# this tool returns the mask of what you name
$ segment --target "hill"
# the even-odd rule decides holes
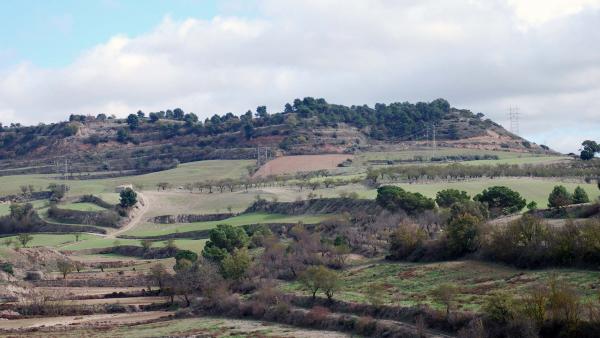
[[[179,163],[211,159],[257,159],[257,147],[266,147],[265,157],[288,155],[336,153],[351,154],[363,150],[410,149],[431,146],[434,134],[438,146],[520,152],[546,153],[551,151],[546,147],[537,145],[510,133],[480,113],[474,114],[468,110],[453,108],[442,98],[431,102],[378,104],[374,106],[346,106],[328,103],[324,100],[308,97],[286,105],[282,112],[269,114],[264,106],[257,107],[255,115],[250,110],[239,117],[231,113],[213,116],[201,122],[196,115],[178,109],[157,112],[132,114],[125,120],[100,114],[96,116],[71,115],[69,121],[37,126],[0,126],[0,175],[67,172],[71,175],[81,175],[98,178],[158,171],[175,167]]]

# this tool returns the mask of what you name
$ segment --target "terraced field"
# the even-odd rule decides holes
[[[71,325],[73,326],[68,331],[58,330],[54,332],[46,330],[29,333],[29,337],[127,337],[134,338],[147,337],[186,336],[211,337],[264,337],[333,338],[351,337],[343,333],[328,331],[303,329],[265,322],[256,321],[206,317],[198,318],[175,319],[150,323],[120,325],[129,323],[123,321],[122,316],[113,316],[113,318],[98,318],[113,323],[112,327],[105,327],[100,324],[96,327],[78,328],[75,324],[86,321],[85,316]],[[150,313],[147,317],[165,315],[161,313]],[[88,322],[93,323],[94,318],[89,318]],[[138,316],[140,320],[144,320],[145,316]],[[136,319],[135,314],[132,319]]]
[[[113,192],[115,187],[122,184],[134,184],[148,190],[156,189],[156,184],[160,182],[167,182],[175,186],[193,182],[229,178],[238,178],[248,175],[247,167],[255,162],[248,160],[214,160],[185,163],[174,169],[142,175],[107,179],[83,180],[70,180],[66,182],[71,188],[70,195],[96,194],[111,194],[100,196],[111,203],[118,201],[118,195]],[[38,190],[44,189],[51,183],[66,183],[62,180],[56,179],[51,175],[17,175],[15,176],[0,176],[0,195],[19,194],[21,185],[32,185]]]
[[[79,202],[75,203],[71,203],[65,204],[60,205],[60,208],[65,209],[79,211],[104,211],[107,209],[92,203]]]
[[[151,223],[142,224],[124,234],[130,236],[159,236],[177,232],[181,233],[191,231],[206,230],[214,228],[219,224],[227,224],[235,226],[239,226],[249,224],[276,223],[295,223],[302,222],[306,224],[316,223],[330,217],[330,215],[309,215],[291,216],[274,214],[260,213],[249,213],[219,221],[187,223],[161,224]]]

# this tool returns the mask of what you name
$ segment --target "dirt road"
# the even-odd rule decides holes
[[[137,194],[138,198],[138,203],[140,207],[135,213],[134,217],[130,219],[130,221],[122,227],[115,231],[110,233],[105,236],[107,238],[116,238],[121,234],[126,232],[136,227],[140,222],[144,220],[145,214],[149,209],[150,204],[147,200],[142,193],[138,192]]]

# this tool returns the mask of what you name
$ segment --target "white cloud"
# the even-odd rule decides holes
[[[509,5],[514,9],[518,18],[524,25],[539,26],[552,20],[576,14],[589,7],[598,9],[600,6],[600,0],[508,0]]]
[[[575,0],[548,5],[553,9],[537,18],[534,6],[510,0],[449,0],[441,2],[430,0],[322,0],[296,1],[265,0],[260,3],[260,17],[221,16],[208,20],[189,19],[179,22],[166,17],[153,31],[134,37],[118,36],[81,54],[71,65],[56,69],[46,69],[23,63],[0,74],[0,122],[12,122],[15,118],[27,123],[65,119],[70,113],[95,114],[101,112],[122,115],[139,110],[150,111],[179,107],[206,117],[216,113],[241,112],[265,103],[273,112],[296,97],[317,96],[341,104],[372,104],[379,102],[430,100],[444,96],[455,106],[471,109],[504,122],[508,105],[518,105],[522,111],[521,130],[523,135],[558,148],[564,151],[576,150],[577,145],[567,146],[551,139],[549,131],[564,128],[575,131],[582,121],[588,126],[600,125],[600,115],[595,108],[600,106],[600,12],[593,2]]]

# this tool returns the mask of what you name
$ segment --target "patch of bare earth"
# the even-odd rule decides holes
[[[272,175],[291,174],[289,173],[305,172],[334,169],[341,163],[348,159],[352,159],[353,155],[341,154],[327,154],[325,155],[309,155],[287,156],[279,157],[268,162],[261,167],[254,175],[254,177],[266,177]]]
[[[66,316],[56,317],[34,318],[7,320],[0,321],[0,329],[6,330],[34,328],[39,327],[48,327],[60,325],[67,325],[71,326],[84,324],[87,325],[93,324],[104,325],[117,325],[137,323],[161,318],[169,316],[174,312],[162,311],[149,311],[147,312],[111,314],[101,314],[81,316]]]

